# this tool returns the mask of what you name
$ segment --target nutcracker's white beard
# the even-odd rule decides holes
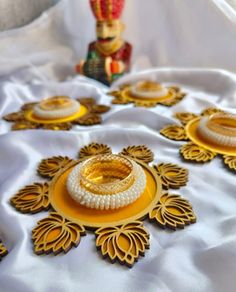
[[[36,18],[44,11],[54,4],[60,0],[0,0],[0,31],[8,30],[14,28],[26,25]]]

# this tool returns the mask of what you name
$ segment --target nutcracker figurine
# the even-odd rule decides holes
[[[125,27],[123,23],[121,22],[120,17],[124,7],[125,0],[90,0],[90,3],[93,13],[97,20],[96,25],[97,40],[89,45],[87,59],[75,67],[77,72],[86,76],[97,80],[109,86],[114,81],[125,73],[129,71],[132,49],[131,45],[123,40],[121,36]]]

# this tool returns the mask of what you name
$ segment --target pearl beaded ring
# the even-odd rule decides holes
[[[136,97],[143,98],[160,98],[168,95],[168,89],[164,87],[158,83],[150,81],[142,81],[138,82],[131,87],[131,94]]]
[[[67,189],[71,197],[80,204],[93,209],[108,210],[112,210],[127,206],[137,200],[141,195],[143,193],[146,186],[146,176],[141,166],[140,166],[134,161],[118,155],[109,154],[107,155],[99,155],[89,159],[77,165],[70,173],[67,182]]]
[[[44,100],[42,101],[34,107],[34,115],[39,118],[46,119],[57,119],[69,117],[79,111],[80,107],[80,103],[78,101],[68,98],[70,97],[64,96],[56,96]]]
[[[216,113],[209,117],[203,117],[200,121],[198,129],[199,134],[208,141],[214,143],[218,145],[229,147],[236,147],[236,116],[231,114],[223,113]]]

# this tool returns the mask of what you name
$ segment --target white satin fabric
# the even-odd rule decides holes
[[[135,108],[131,105],[127,106],[113,106],[112,111],[104,115],[104,124],[93,127],[75,127],[71,132],[59,132],[35,130],[12,132],[0,136],[0,192],[1,196],[0,235],[11,252],[1,263],[0,276],[0,292],[32,292],[53,291],[57,292],[92,291],[96,290],[104,292],[117,291],[143,291],[154,292],[159,291],[230,292],[235,292],[236,250],[236,223],[235,174],[226,169],[220,157],[207,164],[195,164],[184,162],[178,152],[183,143],[168,140],[159,134],[159,130],[165,125],[175,122],[172,117],[173,113],[179,111],[192,111],[197,113],[209,106],[217,106],[235,113],[236,97],[236,76],[225,71],[162,69],[133,74],[120,80],[119,84],[146,77],[169,84],[179,85],[188,93],[187,97],[174,107],[168,108],[160,106],[152,109]],[[150,232],[150,249],[131,270],[118,264],[112,265],[101,258],[100,254],[96,251],[94,234],[90,233],[83,237],[79,246],[65,255],[53,256],[37,256],[32,252],[31,231],[39,220],[47,216],[48,212],[42,212],[36,215],[22,215],[9,204],[9,199],[23,186],[43,180],[36,174],[36,168],[41,159],[57,155],[65,155],[75,158],[80,148],[90,142],[107,143],[116,152],[129,145],[145,144],[155,152],[155,163],[166,162],[176,163],[189,169],[190,173],[188,186],[171,193],[178,193],[191,202],[198,219],[197,223],[176,232],[161,229],[145,220],[145,225]],[[1,115],[17,109],[27,101],[38,100],[43,97],[61,92],[76,97],[81,94],[87,96],[94,95],[97,100],[110,105],[110,97],[106,96],[104,87],[97,88],[88,80],[78,78],[69,82],[62,83],[25,85],[6,82],[1,87],[1,111]],[[7,122],[1,121],[1,133],[9,131]]]
[[[236,113],[236,75],[223,70],[191,69],[153,69],[126,76],[113,85],[113,89],[119,84],[146,78],[153,79],[166,84],[179,85],[189,95],[178,104],[170,108],[159,106],[151,109],[135,108],[131,105],[125,106],[113,106],[111,111],[103,115],[103,124],[92,127],[75,126],[71,132],[58,132],[38,130],[10,132],[10,123],[0,120],[0,215],[0,236],[10,251],[0,264],[0,292],[75,292],[80,291],[123,292],[154,292],[158,291],[165,292],[234,292],[236,271],[236,221],[235,174],[226,169],[220,157],[207,164],[194,164],[183,161],[179,154],[179,148],[183,143],[168,140],[159,134],[159,130],[165,125],[176,122],[172,117],[176,111],[192,111],[198,113],[207,107],[214,106]],[[53,256],[35,256],[30,234],[37,221],[49,215],[46,211],[35,215],[22,215],[9,204],[9,200],[18,190],[26,185],[42,181],[35,171],[41,159],[57,155],[65,155],[76,158],[80,148],[91,142],[108,143],[116,153],[128,145],[146,144],[155,154],[155,163],[166,162],[176,163],[190,170],[189,184],[175,193],[179,193],[191,202],[198,219],[197,223],[177,232],[162,230],[145,220],[145,225],[150,232],[150,249],[131,270],[118,264],[112,265],[101,258],[95,247],[94,233],[89,233],[83,237],[79,246],[65,255]],[[29,102],[60,93],[67,94],[74,98],[81,96],[94,96],[98,102],[110,105],[111,98],[106,95],[108,88],[94,81],[81,77],[73,77],[73,67],[76,62],[85,56],[88,42],[94,39],[94,22],[88,6],[88,2],[83,0],[63,0],[30,25],[21,29],[0,33],[0,117],[13,111],[17,111],[25,102]],[[161,66],[180,66],[221,67],[232,70],[236,69],[235,52],[235,12],[224,0],[165,0],[128,0],[124,17],[127,26],[126,39],[132,41],[135,47],[133,71],[153,65]],[[66,80],[60,84],[55,82],[59,80]]]

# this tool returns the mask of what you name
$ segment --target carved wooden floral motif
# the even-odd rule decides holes
[[[3,257],[7,255],[8,252],[6,248],[0,240],[0,261],[1,261]]]
[[[74,121],[69,122],[57,123],[59,122],[51,123],[47,124],[38,122],[33,122],[27,119],[27,115],[26,115],[28,111],[33,109],[33,107],[38,103],[29,103],[22,106],[19,112],[11,113],[2,118],[8,122],[13,122],[12,130],[20,130],[35,129],[58,130],[62,130],[67,131],[71,129],[73,125],[78,125],[89,126],[98,124],[102,123],[101,115],[105,113],[110,110],[110,107],[104,105],[100,105],[96,104],[96,101],[92,98],[81,98],[77,99],[80,103],[82,105],[86,108],[87,112],[82,117],[72,120]]]
[[[98,224],[95,229],[96,241],[96,245],[103,257],[108,257],[111,262],[119,262],[131,267],[137,262],[140,256],[144,256],[145,252],[150,246],[150,240],[148,231],[141,220],[147,217],[159,226],[163,228],[169,228],[173,230],[180,228],[195,222],[196,218],[192,208],[189,202],[178,195],[167,192],[171,188],[178,189],[186,185],[188,180],[188,171],[178,165],[162,163],[158,165],[149,166],[148,164],[153,161],[154,155],[150,149],[143,145],[125,147],[120,154],[133,159],[146,169],[156,182],[163,186],[165,193],[159,189],[158,198],[145,209],[140,218],[132,219],[127,218],[123,223],[117,224]],[[85,223],[80,220],[68,218],[65,212],[61,213],[53,209],[54,203],[52,193],[52,187],[56,180],[62,176],[66,171],[75,165],[95,155],[108,154],[112,153],[111,148],[104,144],[93,143],[80,149],[79,154],[79,160],[74,160],[68,157],[59,156],[42,160],[38,167],[38,172],[41,176],[50,179],[44,183],[37,183],[23,188],[10,200],[17,210],[23,213],[36,213],[45,210],[52,209],[51,213],[45,218],[39,221],[32,234],[35,253],[39,255],[52,253],[56,255],[62,252],[66,253],[72,248],[78,246],[88,227]]]
[[[185,112],[180,112],[175,114],[174,117],[178,119],[183,125],[169,125],[161,129],[160,133],[167,138],[171,140],[178,141],[188,141],[188,143],[183,145],[180,149],[181,154],[185,160],[199,163],[203,163],[208,162],[214,159],[218,155],[222,155],[223,159],[224,164],[231,170],[236,171],[236,155],[223,155],[215,151],[206,148],[192,141],[189,137],[187,133],[187,128],[188,124],[195,119],[199,117],[205,116],[209,116],[215,113],[222,112],[222,110],[215,108],[208,108],[199,115],[193,113]]]
[[[146,99],[138,98],[136,99],[131,97],[130,98],[128,94],[125,94],[126,91],[130,89],[131,85],[130,84],[126,84],[122,86],[117,90],[110,92],[109,95],[113,97],[113,99],[112,103],[114,104],[123,105],[132,103],[136,106],[147,107],[154,107],[159,104],[161,105],[168,106],[172,106],[180,102],[186,95],[184,92],[182,92],[180,88],[176,86],[168,87],[169,92],[171,93],[170,97],[164,100],[159,100]]]

